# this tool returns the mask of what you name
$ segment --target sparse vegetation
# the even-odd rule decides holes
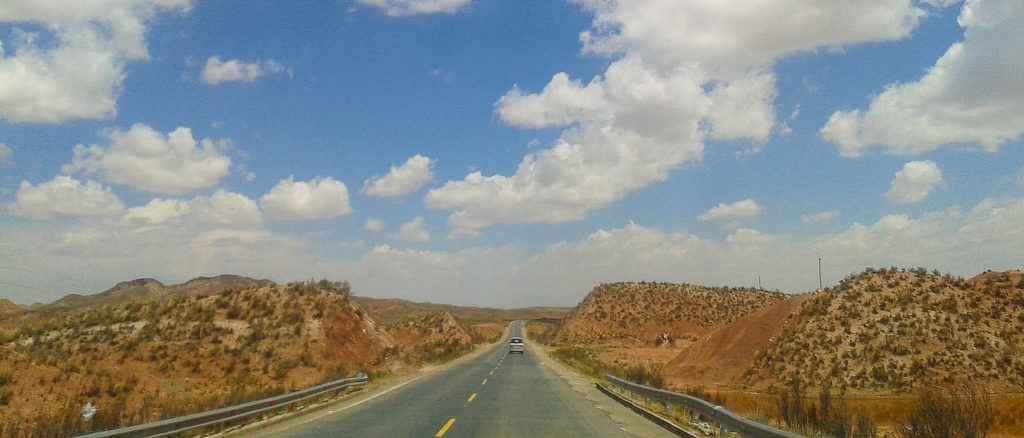
[[[986,438],[995,420],[990,395],[975,384],[968,383],[949,386],[941,389],[927,388],[919,390],[915,400],[915,406],[908,417],[894,426],[895,433],[902,438],[952,438],[957,437]]]
[[[67,436],[78,430],[97,430],[129,425],[285,392],[287,388],[303,387],[348,375],[358,370],[374,371],[387,365],[388,340],[358,314],[347,283],[312,281],[280,286],[265,282],[239,281],[250,286],[238,289],[212,287],[204,281],[194,280],[189,288],[166,287],[181,292],[164,294],[162,285],[149,281],[122,283],[127,288],[143,287],[160,298],[148,301],[124,298],[129,301],[115,306],[109,296],[98,297],[108,303],[97,307],[80,297],[74,302],[82,308],[20,325],[11,342],[0,346],[0,357],[6,357],[0,369],[0,437]],[[89,400],[101,408],[91,424],[82,424],[78,412]],[[55,417],[69,413],[72,420],[55,421]],[[106,294],[125,296],[125,291],[114,289]]]
[[[789,322],[779,340],[758,353],[748,373],[748,381],[775,379],[801,371],[809,381],[830,380],[842,390],[877,391],[908,393],[921,386],[953,383],[959,375],[977,376],[987,384],[1013,390],[1024,388],[1024,310],[1024,296],[1016,286],[1024,276],[1020,271],[1000,273],[990,272],[971,280],[930,273],[923,268],[906,269],[871,269],[849,277],[836,287],[823,292],[807,302]]]
[[[754,289],[721,287],[710,288],[683,284],[655,283],[642,282],[603,284],[595,288],[565,319],[556,338],[557,342],[576,343],[627,343],[638,346],[655,344],[666,335],[671,339],[695,340],[707,333],[711,328],[719,326],[785,298],[785,294]]]

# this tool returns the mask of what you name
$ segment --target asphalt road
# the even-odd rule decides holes
[[[350,401],[285,420],[262,429],[239,434],[248,437],[494,437],[668,437],[672,435],[597,392],[590,383],[563,369],[530,343],[525,354],[507,354],[507,339],[475,357],[399,385],[377,389]],[[521,328],[518,322],[509,327],[510,336],[520,336]]]

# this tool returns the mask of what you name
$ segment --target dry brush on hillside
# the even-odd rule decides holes
[[[871,269],[847,278],[839,286],[827,290],[808,300],[788,322],[781,336],[758,354],[747,375],[749,381],[801,378],[808,382],[829,381],[843,389],[905,393],[923,385],[950,384],[962,376],[980,380],[990,387],[1018,390],[1024,385],[1024,274],[1019,271],[985,273],[969,280],[927,272],[924,268],[906,269]]]

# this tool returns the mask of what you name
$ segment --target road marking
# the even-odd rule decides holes
[[[493,370],[489,372],[489,375],[493,375],[494,371]]]
[[[477,395],[477,393],[473,393],[469,398],[467,401],[468,402],[472,402],[474,400]]]
[[[486,377],[482,382],[481,385],[486,385],[487,381]]]
[[[455,418],[452,418],[439,430],[435,436],[437,438],[439,438],[443,436],[456,420]]]

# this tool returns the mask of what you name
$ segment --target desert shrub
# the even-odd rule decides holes
[[[893,429],[897,436],[904,438],[984,438],[994,423],[994,413],[989,395],[979,386],[968,383],[948,387],[943,389],[925,388],[916,395],[914,408],[906,418],[894,425]]]
[[[0,386],[4,386],[10,384],[13,379],[13,369],[9,366],[0,366]]]

